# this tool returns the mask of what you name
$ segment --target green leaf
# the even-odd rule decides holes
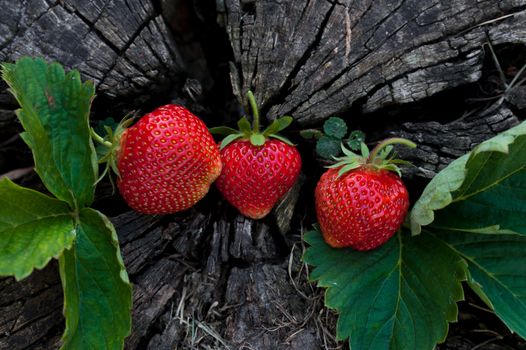
[[[347,164],[341,167],[341,168],[338,172],[338,177],[339,177],[345,173],[349,172],[349,171],[360,167],[362,165],[359,163],[350,163],[352,164]]]
[[[90,208],[85,208],[80,211],[80,223],[77,227],[77,238],[72,248],[64,252],[60,259],[60,272],[64,293],[64,312],[66,319],[66,328],[63,337],[63,349],[81,350],[86,349],[106,350],[111,349],[122,349],[125,337],[129,334],[131,326],[131,288],[121,256],[116,233],[112,224],[104,215]]]
[[[370,153],[369,149],[366,144],[362,142],[360,145],[361,153],[362,157],[366,158],[369,157]]]
[[[26,132],[21,136],[32,150],[35,162],[35,169],[50,192],[58,198],[67,202],[75,209],[92,204],[94,193],[94,184],[97,178],[97,159],[94,147],[90,137],[90,130],[88,121],[91,102],[94,96],[94,87],[92,82],[81,83],[79,72],[74,70],[66,74],[58,63],[47,64],[44,60],[25,57],[13,64],[3,64],[2,75],[22,108],[16,112]]]
[[[461,230],[481,229],[487,227],[498,227],[506,232],[509,230],[526,234],[526,223],[524,219],[526,215],[526,121],[517,126],[479,145],[471,152],[456,160],[434,177],[425,189],[420,199],[416,202],[411,214],[411,225],[413,234],[418,234],[422,226],[432,224],[437,227]],[[440,215],[434,213],[440,210]]]
[[[229,127],[223,126],[219,126],[221,127],[214,127],[209,129],[210,134],[225,135],[237,134],[240,132],[237,130]]]
[[[393,146],[391,145],[384,147],[379,153],[378,156],[379,159],[383,159],[383,160],[387,159],[387,158],[392,151],[393,150]],[[389,162],[393,162],[393,160],[392,160]],[[397,160],[395,161],[399,161],[401,160]],[[405,163],[410,163],[408,162],[407,162]]]
[[[250,136],[250,141],[253,145],[258,146],[263,146],[266,140],[265,136],[261,134],[253,134],[251,135]]]
[[[321,157],[327,159],[332,159],[340,154],[340,141],[334,138],[326,136],[322,136],[316,143],[316,153]]]
[[[425,229],[444,241],[467,261],[470,275],[469,283],[473,289],[495,312],[512,331],[526,338],[526,264],[526,164],[526,122],[523,123],[481,144],[468,154],[456,160],[434,178],[425,189],[422,196],[415,205],[411,214],[411,222],[413,233],[419,233],[424,225],[429,225]]]
[[[245,134],[250,134],[252,130],[252,127],[250,123],[246,117],[242,117],[238,122],[237,124],[240,131]]]
[[[320,130],[314,129],[305,129],[300,131],[300,136],[301,136],[305,139],[316,139],[316,140],[320,139],[323,135],[323,134]]]
[[[407,233],[399,233],[381,247],[367,252],[361,252],[350,249],[334,249],[327,245],[318,231],[311,231],[305,235],[306,242],[311,245],[305,253],[304,260],[315,267],[312,271],[310,278],[317,281],[319,286],[327,288],[325,296],[326,305],[337,310],[340,314],[337,325],[337,339],[349,338],[350,348],[354,350],[372,349],[409,350],[431,350],[446,337],[448,329],[448,321],[456,321],[458,312],[456,302],[463,299],[461,281],[466,280],[466,264],[456,253],[445,244],[431,235],[424,234],[413,238]]]
[[[356,130],[355,130],[350,133],[349,137],[346,141],[347,145],[349,146],[351,150],[355,151],[359,151],[361,147],[361,144],[365,142],[365,135],[362,131]]]
[[[75,237],[74,219],[69,206],[64,202],[47,196],[38,192],[17,185],[7,179],[2,179],[0,183],[0,275],[8,275],[13,276],[18,280],[28,277],[34,268],[41,269],[54,257],[58,258],[65,248],[70,248]]]
[[[293,119],[293,118],[289,116],[285,116],[274,120],[269,127],[268,127],[264,130],[263,135],[268,136],[275,134],[281,131],[286,128],[292,123]]]
[[[111,134],[116,130],[119,125],[119,124],[114,118],[110,117],[109,117],[104,120],[101,120],[97,122],[95,127],[94,129],[97,134],[101,135],[107,133],[111,133]]]
[[[443,232],[435,235],[445,241],[467,261],[471,280],[470,285],[473,289],[495,312],[512,331],[526,339],[526,236],[514,234],[476,234],[468,232]]]
[[[283,142],[291,146],[294,146],[294,144],[288,139],[287,138],[277,134],[274,134],[269,136],[270,138],[274,138]]]
[[[220,149],[222,149],[234,141],[243,137],[245,136],[241,134],[232,134],[227,136],[222,140],[220,147]]]
[[[336,117],[330,117],[330,118],[326,120],[324,124],[323,129],[326,135],[333,137],[339,140],[340,140],[346,135],[347,131],[347,126],[344,120],[340,118]]]

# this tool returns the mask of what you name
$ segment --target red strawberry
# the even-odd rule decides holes
[[[275,134],[289,125],[292,121],[292,117],[285,117],[277,119],[264,131],[260,134],[259,127],[259,114],[252,94],[249,90],[248,96],[254,115],[254,125],[252,130],[247,118],[242,118],[238,123],[240,131],[229,128],[212,128],[212,132],[221,132],[229,134],[223,141],[221,145],[221,159],[223,163],[223,169],[220,176],[216,181],[216,185],[227,201],[235,207],[244,215],[253,219],[260,219],[267,215],[278,201],[287,193],[297,180],[301,167],[301,157],[296,148],[287,139]]]
[[[393,138],[380,143],[370,154],[364,144],[362,148],[363,155],[359,156],[345,149],[346,157],[338,158],[339,162],[321,176],[315,191],[315,205],[319,224],[325,240],[331,247],[350,247],[362,251],[374,249],[388,241],[400,227],[403,222],[408,210],[409,202],[408,192],[400,177],[390,171],[400,172],[392,160],[386,159],[393,146],[384,147],[393,143],[401,143],[415,148],[414,143],[403,139]]]
[[[244,215],[254,219],[259,219],[267,215],[279,199],[293,186],[297,179],[301,168],[301,158],[296,148],[287,144],[283,141],[270,139],[262,146],[255,146],[247,140],[241,140],[235,141],[222,149],[220,153],[224,168],[216,183],[217,187],[226,199]]]
[[[206,126],[200,119],[183,107],[175,105],[165,105],[147,114],[131,127],[116,132],[120,139],[120,148],[112,152],[119,176],[117,184],[121,194],[129,206],[137,211],[148,214],[165,214],[178,212],[191,207],[206,195],[212,182],[220,175],[221,165],[218,147]]]

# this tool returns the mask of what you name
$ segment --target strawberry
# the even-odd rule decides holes
[[[253,95],[249,90],[247,95],[253,111],[253,128],[244,116],[238,123],[239,130],[222,127],[210,129],[212,133],[224,133],[228,135],[221,144],[220,154],[223,165],[223,170],[216,182],[216,186],[228,202],[235,207],[244,215],[253,219],[260,219],[267,215],[278,201],[287,193],[297,180],[301,167],[301,157],[296,148],[286,139],[276,134],[288,126],[292,121],[292,117],[284,117],[277,119],[262,133],[259,129],[259,113]]]
[[[222,167],[218,147],[204,123],[184,107],[176,105],[165,105],[144,116],[132,127],[125,129],[125,125],[119,127],[113,137],[114,143],[108,156],[110,164],[118,174],[117,184],[121,194],[129,206],[135,210],[147,214],[166,214],[178,212],[190,208],[206,195],[212,182],[219,176]]]
[[[322,175],[315,189],[315,206],[318,220],[325,241],[334,248],[349,247],[362,251],[374,249],[380,246],[389,240],[399,228],[403,222],[409,208],[409,198],[407,190],[400,177],[400,171],[395,163],[404,163],[399,160],[387,159],[394,143],[401,143],[411,147],[417,147],[414,143],[404,139],[392,138],[380,143],[370,154],[366,146],[362,143],[362,155],[360,156],[344,148],[345,156]]]

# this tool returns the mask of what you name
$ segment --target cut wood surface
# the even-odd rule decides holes
[[[161,84],[165,84],[183,71],[182,61],[169,30],[153,1],[133,0],[75,0],[53,1],[38,0],[22,1],[1,0],[0,5],[2,9],[0,27],[0,61],[12,61],[24,55],[39,56],[58,61],[66,67],[79,69],[84,78],[93,80],[97,87],[97,92],[113,97],[154,91]]]
[[[449,105],[446,94],[456,88],[469,87],[485,78],[484,72],[495,68],[487,57],[487,46],[526,45],[526,0],[448,1],[394,0],[384,1],[362,0],[257,0],[216,0],[217,13],[202,17],[202,8],[210,9],[209,2],[138,0],[34,0],[22,1],[0,0],[0,61],[12,61],[23,55],[41,56],[80,70],[83,78],[95,81],[98,95],[117,103],[131,100],[145,101],[163,92],[166,102],[180,98],[182,90],[199,95],[214,74],[202,71],[209,62],[230,67],[231,90],[223,94],[241,102],[246,91],[251,88],[268,119],[291,114],[296,121],[291,128],[320,127],[325,119],[336,114],[354,125],[368,125],[374,137],[397,135],[417,142],[417,150],[398,149],[400,156],[415,163],[416,167],[406,169],[407,180],[416,177],[425,181],[478,143],[518,123],[524,116],[526,92],[522,86],[512,90],[504,101],[473,110],[463,105],[448,106],[458,118],[413,113],[409,118],[391,111],[434,99],[433,106]],[[323,307],[323,292],[307,282],[308,267],[301,262],[301,234],[311,226],[312,196],[314,165],[311,158],[299,183],[280,206],[266,220],[254,221],[240,216],[213,192],[198,207],[177,215],[147,216],[122,210],[122,203],[108,193],[98,199],[103,206],[119,208],[112,219],[119,235],[123,257],[134,287],[133,328],[125,349],[269,349],[314,350],[346,346],[334,339],[335,315]],[[0,278],[0,349],[58,349],[63,328],[62,293],[56,262],[18,283],[12,278]],[[9,172],[14,153],[30,158],[28,151],[14,152],[20,128],[15,117],[16,103],[0,82],[0,169]],[[208,28],[224,30],[224,43],[198,43],[200,30],[176,19],[190,11],[202,21],[219,19]],[[509,349],[493,344],[481,345],[455,335],[438,349]],[[185,36],[180,44],[172,30],[195,31]],[[215,47],[231,48],[224,63]],[[216,124],[229,121],[231,116],[218,114]],[[211,109],[206,98],[196,108]],[[106,119],[107,115],[93,115],[94,120]],[[25,182],[36,183],[34,174]]]
[[[292,115],[300,124],[309,125],[317,123],[334,114],[347,112],[355,103],[364,112],[372,112],[391,105],[415,102],[456,86],[476,81],[481,77],[484,44],[490,40],[493,45],[526,42],[526,0],[484,1],[459,0],[447,1],[394,0],[380,1],[369,0],[317,1],[258,1],[224,0],[220,9],[224,14],[235,57],[232,73],[233,85],[238,96],[251,87],[255,90],[256,99],[263,102],[270,119],[284,115]]]
[[[203,213],[193,210],[169,219],[142,215],[131,212],[125,213],[113,219],[120,239],[124,260],[134,286],[133,332],[126,342],[126,349],[160,349],[191,348],[192,331],[204,339],[194,339],[196,346],[204,344],[218,348],[238,349],[245,345],[257,349],[320,349],[324,338],[316,324],[322,301],[305,282],[306,276],[300,263],[301,247],[296,246],[291,257],[277,246],[286,239],[273,233],[267,224],[252,221],[239,216],[229,217],[225,210],[215,208],[216,213]],[[57,347],[63,327],[61,287],[56,264],[52,264],[41,271],[37,271],[28,278],[18,283],[11,278],[0,279],[0,349],[47,349]],[[319,298],[314,304],[311,298]]]

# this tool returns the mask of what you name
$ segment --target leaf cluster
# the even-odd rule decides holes
[[[220,147],[222,149],[236,140],[248,140],[253,146],[263,146],[268,138],[274,138],[292,146],[292,142],[278,133],[288,127],[293,122],[293,118],[289,116],[283,116],[274,120],[270,125],[261,132],[260,129],[260,121],[259,110],[253,93],[249,90],[247,93],[247,100],[252,110],[253,124],[250,123],[246,116],[244,116],[237,122],[238,130],[230,127],[224,126],[210,128],[209,131],[213,134],[223,135],[226,136],[221,142]]]
[[[318,230],[307,233],[304,238],[309,245],[303,260],[315,267],[310,276],[319,286],[327,288],[325,298],[326,304],[340,313],[337,329],[338,339],[348,339],[351,349],[431,350],[447,336],[448,322],[456,321],[458,316],[457,302],[463,299],[462,281],[466,283],[508,327],[512,331],[526,338],[526,189],[526,121],[519,125],[481,144],[471,152],[453,162],[430,182],[410,213],[410,225],[404,227],[386,244],[371,252],[360,252],[349,249],[334,249],[326,244]]]
[[[361,145],[365,139],[365,135],[362,131],[354,130],[347,135],[348,127],[345,121],[338,117],[330,117],[325,122],[323,126],[323,131],[316,129],[305,129],[300,132],[301,136],[306,139],[316,139],[316,152],[318,156],[324,159],[330,160],[341,155],[342,153],[342,146],[347,146],[353,151],[361,151]]]
[[[94,198],[95,183],[98,177],[98,167],[96,151],[90,136],[89,113],[95,90],[91,82],[81,83],[79,72],[74,70],[66,73],[59,63],[49,64],[43,60],[25,57],[12,64],[2,64],[2,76],[21,107],[16,113],[24,129],[21,136],[32,150],[36,171],[52,196],[19,186],[7,179],[0,180],[0,245],[0,276],[13,276],[18,280],[25,278],[35,269],[41,269],[53,258],[58,259],[64,296],[64,313],[66,321],[62,349],[122,349],[125,337],[129,334],[131,326],[131,288],[120,252],[117,236],[113,226],[106,216],[90,207]]]

